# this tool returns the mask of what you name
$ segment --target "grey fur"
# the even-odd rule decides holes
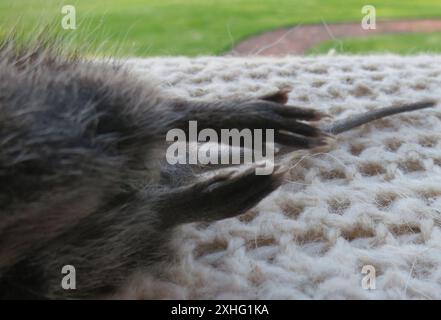
[[[132,272],[141,269],[151,272],[160,262],[169,259],[168,241],[171,230],[179,224],[197,221],[212,221],[237,215],[252,207],[281,184],[283,173],[277,170],[270,176],[255,176],[253,167],[222,170],[212,176],[196,175],[188,166],[176,167],[158,164],[164,155],[158,146],[165,145],[165,133],[171,128],[187,128],[189,120],[197,120],[200,128],[265,127],[281,128],[300,134],[293,143],[307,147],[322,144],[320,131],[295,120],[319,118],[314,110],[293,109],[271,101],[271,98],[209,102],[187,101],[165,96],[152,84],[135,78],[122,66],[87,61],[82,59],[59,56],[45,46],[22,50],[7,41],[0,49],[0,297],[5,298],[27,298],[92,297],[113,292]],[[62,265],[75,265],[77,277],[77,290],[65,290],[60,287]],[[284,116],[286,109],[292,114]]]

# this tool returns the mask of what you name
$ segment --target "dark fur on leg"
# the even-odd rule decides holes
[[[267,195],[276,189],[282,184],[285,171],[278,167],[274,168],[274,173],[270,175],[256,175],[255,171],[258,166],[252,165],[247,168],[242,167],[223,169],[216,171],[205,177],[195,178],[194,182],[186,185],[171,189],[156,201],[157,209],[163,219],[164,226],[172,226],[176,224],[200,221],[213,221],[235,216],[240,214],[255,206],[262,199]],[[180,214],[173,214],[178,211]]]

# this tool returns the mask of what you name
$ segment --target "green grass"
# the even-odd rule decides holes
[[[74,34],[74,40],[78,43],[90,42],[90,48],[96,48],[99,43],[106,42],[98,51],[105,53],[114,53],[116,43],[118,55],[150,56],[155,55],[187,55],[218,54],[229,49],[233,43],[254,34],[279,27],[311,23],[353,21],[361,21],[361,7],[366,4],[366,0],[207,0],[72,0],[68,1],[56,0],[0,0],[0,35],[6,33],[6,29],[14,25],[28,34],[32,34],[38,25],[51,22],[56,24],[64,35]],[[441,0],[371,0],[367,3],[375,6],[377,11],[377,19],[406,18],[441,17]],[[63,4],[75,4],[77,15],[77,30],[72,31],[61,30],[61,8]]]
[[[308,54],[320,54],[327,53],[331,50],[336,50],[334,52],[348,54],[373,53],[383,53],[390,52],[407,55],[419,53],[441,53],[441,32],[436,32],[427,34],[421,33],[386,34],[362,38],[350,38],[328,41],[308,50]]]

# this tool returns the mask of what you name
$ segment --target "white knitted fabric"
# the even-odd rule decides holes
[[[192,224],[177,228],[174,241],[178,254],[178,261],[169,271],[165,280],[158,280],[148,275],[139,275],[116,297],[133,298],[258,299],[441,299],[441,104],[435,108],[391,117],[342,134],[335,149],[329,153],[305,158],[292,167],[289,181],[247,214],[208,225]],[[441,100],[441,56],[420,56],[408,57],[382,55],[378,56],[325,56],[321,57],[247,58],[218,57],[133,59],[128,61],[141,76],[154,76],[160,80],[164,89],[185,97],[215,99],[236,96],[259,96],[287,86],[292,87],[288,104],[319,109],[331,114],[336,119],[369,109],[428,99]],[[376,290],[367,290],[362,287],[363,265],[373,265],[376,271]]]

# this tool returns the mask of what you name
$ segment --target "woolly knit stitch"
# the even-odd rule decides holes
[[[340,135],[336,147],[331,152],[301,159],[291,167],[289,178],[283,186],[246,214],[207,225],[193,224],[182,226],[176,230],[173,242],[177,252],[177,260],[162,281],[140,273],[115,297],[122,298],[265,299],[441,299],[441,104],[434,108],[395,116],[366,125]],[[441,100],[441,56],[420,55],[412,56],[379,55],[375,56],[335,56],[264,58],[254,57],[244,58],[222,57],[129,59],[128,63],[139,76],[153,76],[160,80],[163,89],[184,97],[200,99],[217,99],[237,96],[255,97],[272,92],[279,88],[292,87],[288,104],[314,108],[327,112],[337,119],[371,109],[428,99]],[[376,270],[375,290],[367,290],[362,288],[362,267],[371,264]]]

